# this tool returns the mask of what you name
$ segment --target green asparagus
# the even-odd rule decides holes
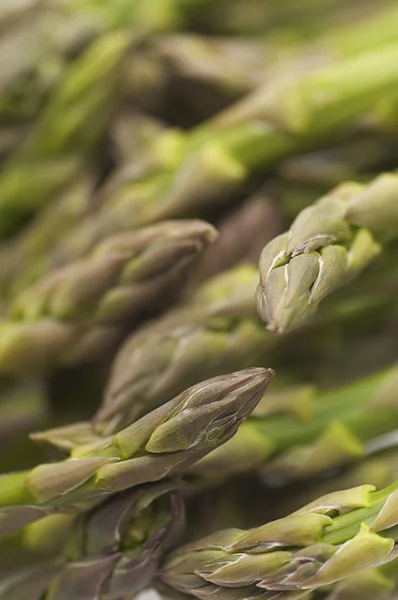
[[[256,362],[264,352],[269,336],[256,319],[253,300],[256,281],[255,270],[249,266],[241,266],[218,276],[195,293],[190,301],[132,335],[121,348],[113,364],[103,402],[94,420],[97,431],[107,433],[116,431],[122,426],[129,424],[181,391],[199,380],[218,375],[234,369],[247,367]]]
[[[75,165],[77,156],[82,156],[97,143],[121,98],[120,92],[123,62],[126,58],[131,40],[130,35],[120,32],[115,32],[101,38],[93,43],[69,70],[55,91],[38,124],[20,151],[2,170],[0,180],[0,234],[11,232],[22,218],[32,213],[51,199],[51,195],[62,189],[72,175],[70,164]],[[29,189],[25,187],[29,179]]]
[[[89,209],[93,184],[92,178],[87,172],[70,186],[58,197],[40,212],[37,217],[30,225],[26,226],[19,236],[14,236],[7,244],[3,244],[0,253],[0,287],[3,296],[8,298],[18,293],[39,278],[44,273],[52,268],[52,260],[49,256],[52,247],[58,238],[68,230],[72,230]]]
[[[136,320],[152,310],[165,304],[164,294],[170,293],[177,287],[187,266],[215,236],[215,230],[208,224],[202,221],[185,221],[165,222],[138,231],[127,232],[103,241],[85,258],[50,274],[19,295],[12,304],[8,319],[0,323],[0,372],[22,375],[47,369],[55,366],[93,360],[119,339],[126,321]]]
[[[77,447],[68,460],[40,465],[30,470],[3,475],[0,479],[0,534],[7,535],[55,510],[77,510],[87,502],[98,502],[117,492],[148,482],[155,481],[184,471],[192,464],[232,437],[246,417],[250,414],[263,394],[274,373],[271,369],[251,368],[203,382],[194,386],[117,434],[84,446]]]
[[[373,486],[367,485],[332,493],[316,500],[289,516],[248,531],[232,529],[219,532],[175,551],[166,561],[160,574],[160,583],[183,593],[200,598],[250,598],[259,596],[268,591],[271,599],[276,592],[291,592],[280,598],[300,597],[300,593],[334,583],[364,570],[392,560],[396,557],[395,544],[397,537],[397,497],[398,483],[377,492]]]
[[[398,230],[398,175],[386,173],[377,177],[368,185],[351,182],[340,185],[315,204],[303,210],[294,221],[288,232],[280,235],[266,245],[261,254],[259,263],[260,279],[257,294],[257,303],[259,315],[272,331],[282,332],[298,326],[315,312],[318,304],[333,290],[353,279],[383,250],[370,231],[396,237]]]
[[[381,94],[387,98],[397,96],[398,78],[395,67],[398,56],[398,47],[392,44],[309,74],[298,81],[294,77],[263,90],[256,90],[240,103],[192,131],[176,153],[174,167],[161,170],[147,178],[133,179],[111,193],[97,213],[82,223],[72,236],[60,242],[61,252],[70,259],[86,251],[98,238],[121,229],[136,228],[166,218],[205,214],[216,204],[220,207],[244,189],[251,177],[274,164],[280,159],[306,149],[317,148],[332,140],[367,113]],[[318,87],[334,92],[325,94],[319,100]],[[377,77],[369,78],[369,71],[377,73]]]
[[[7,544],[11,548],[12,558],[3,560],[1,576],[0,599],[9,598],[10,591],[22,598],[27,576],[31,586],[37,585],[46,600],[88,598],[117,598],[135,593],[148,585],[155,574],[159,560],[167,549],[178,540],[184,525],[184,507],[175,483],[165,482],[158,484],[144,486],[115,495],[103,504],[75,518],[60,519],[58,515],[48,517],[21,530],[18,535],[6,541],[0,548],[2,554]],[[27,570],[27,559],[36,559],[36,568]],[[56,546],[47,543],[55,538],[59,541]]]

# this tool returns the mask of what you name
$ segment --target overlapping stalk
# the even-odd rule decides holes
[[[301,212],[296,218],[288,231],[274,239],[263,250],[259,261],[260,281],[257,293],[258,313],[271,330],[281,332],[298,326],[312,315],[321,301],[335,289],[353,279],[373,260],[381,253],[382,247],[371,232],[378,233],[382,236],[396,237],[398,232],[398,175],[386,173],[379,176],[368,185],[351,182],[339,186],[319,201]]]
[[[44,205],[70,181],[82,167],[82,160],[100,139],[111,117],[122,98],[121,90],[123,63],[128,53],[131,37],[128,33],[113,32],[94,42],[67,72],[55,91],[40,120],[22,148],[3,168],[0,177],[0,232],[4,234],[13,230],[18,223]],[[29,195],[26,189],[26,181],[29,181]]]
[[[0,477],[0,534],[8,534],[56,510],[66,511],[83,509],[85,505],[103,500],[110,495],[144,483],[154,481],[183,472],[192,464],[232,437],[243,422],[256,406],[273,374],[271,369],[251,368],[203,382],[194,386],[115,435],[76,448],[68,460],[40,465],[31,470],[8,474]]]
[[[182,276],[187,266],[216,235],[212,226],[202,221],[186,221],[165,222],[138,231],[127,232],[103,241],[84,259],[51,273],[16,298],[10,310],[8,319],[0,324],[0,372],[23,375],[60,365],[93,360],[110,347],[122,336],[124,323],[133,322],[164,304],[164,293],[172,294],[181,283]]]
[[[386,98],[397,94],[398,81],[395,66],[398,55],[398,49],[393,43],[372,51],[319,70],[297,80],[293,77],[268,89],[257,90],[232,108],[193,131],[174,153],[174,161],[170,166],[146,178],[132,179],[106,198],[97,214],[87,219],[71,237],[61,242],[62,252],[71,259],[85,251],[99,238],[120,229],[135,228],[163,219],[205,213],[216,204],[220,206],[243,189],[252,175],[269,167],[280,159],[308,148],[320,146],[336,136],[372,109],[375,101],[383,93]],[[319,86],[334,93],[325,93],[320,101],[317,93]],[[369,69],[379,77],[368,78]]]
[[[175,551],[167,560],[160,574],[160,582],[174,590],[202,599],[210,596],[224,599],[233,598],[277,598],[280,591],[280,598],[298,598],[307,591],[332,584],[364,570],[393,560],[396,556],[395,544],[397,540],[397,497],[398,483],[377,492],[373,486],[367,485],[332,493],[316,500],[289,516],[248,531],[230,529],[219,532]]]
[[[27,527],[21,532],[12,546],[15,554],[14,564],[2,573],[1,599],[8,598],[10,593],[22,595],[27,576],[32,590],[29,599],[43,597],[47,600],[61,600],[82,598],[96,600],[100,598],[116,599],[137,593],[149,585],[156,572],[159,561],[167,549],[178,541],[184,526],[184,506],[174,483],[164,482],[135,489],[115,495],[97,508],[82,514],[74,520],[70,519],[60,523],[58,516],[48,518],[33,526]],[[37,568],[27,570],[23,563],[26,552],[38,557]],[[51,537],[58,536],[61,542],[59,547],[50,556],[50,549],[46,545]],[[60,536],[60,527],[66,531]]]
[[[105,433],[116,431],[121,427],[130,423],[197,381],[255,364],[263,354],[270,336],[256,318],[253,296],[256,283],[255,269],[250,266],[242,266],[221,274],[201,287],[187,302],[131,336],[120,349],[113,365],[103,402],[94,420],[96,431]]]
[[[191,469],[195,474],[216,479],[251,470],[258,470],[270,481],[283,483],[324,473],[359,460],[365,456],[370,441],[398,426],[398,375],[397,366],[360,380],[351,384],[319,394],[310,388],[293,388],[291,395],[282,391],[270,396],[270,402],[265,398],[260,404],[258,417],[253,417],[241,426],[233,440],[198,463]]]

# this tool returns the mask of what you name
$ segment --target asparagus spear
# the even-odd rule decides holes
[[[44,516],[53,509],[66,511],[80,508],[84,502],[97,502],[116,492],[144,483],[154,481],[185,471],[187,467],[230,439],[236,432],[239,426],[255,407],[273,374],[271,369],[253,368],[215,378],[194,386],[117,434],[76,449],[69,459],[55,463],[39,465],[31,470],[4,475],[0,480],[0,532],[6,535]]]
[[[160,582],[174,590],[202,599],[210,597],[231,598],[278,597],[277,592],[285,592],[279,598],[299,598],[301,593],[334,583],[362,571],[392,560],[396,557],[395,544],[397,537],[397,497],[398,483],[394,485],[376,492],[374,486],[366,485],[332,493],[316,500],[289,516],[248,531],[230,529],[219,532],[175,551],[166,561],[160,575]]]
[[[257,295],[258,313],[272,331],[282,332],[298,326],[312,315],[321,301],[332,291],[358,275],[383,250],[370,231],[396,236],[398,229],[398,175],[386,173],[377,177],[368,185],[351,182],[342,184],[316,203],[301,212],[294,221],[289,231],[270,241],[263,250],[259,261],[260,279]]]
[[[149,313],[151,309],[165,305],[165,294],[170,294],[177,285],[187,265],[214,238],[215,230],[203,221],[167,221],[139,231],[121,234],[104,241],[85,259],[53,272],[17,297],[12,306],[9,318],[0,325],[0,372],[23,375],[62,364],[72,364],[86,360],[93,360],[121,335],[123,323]]]
[[[184,523],[184,508],[177,484],[167,481],[157,484],[144,486],[115,495],[99,506],[76,517],[53,515],[24,528],[15,537],[4,540],[0,547],[2,556],[0,596],[1,600],[17,597],[22,598],[25,585],[30,584],[29,599],[34,597],[36,584],[41,592],[38,596],[47,600],[64,599],[117,599],[135,593],[148,586],[156,571],[159,560],[168,548],[179,539]],[[8,556],[3,556],[8,547]]]
[[[252,470],[260,470],[266,479],[279,483],[317,475],[361,459],[366,453],[369,441],[398,427],[398,410],[397,401],[398,370],[396,366],[339,388],[316,394],[312,388],[294,389],[291,395],[282,392],[270,394],[270,405],[265,397],[258,407],[259,415],[244,423],[233,440],[201,461],[190,470],[197,475],[217,478]],[[277,416],[285,411],[286,416]]]
[[[177,154],[175,166],[160,171],[148,177],[126,183],[108,197],[97,214],[84,222],[74,236],[62,241],[63,252],[70,259],[84,252],[97,240],[110,232],[132,227],[136,228],[166,218],[204,213],[215,206],[231,201],[231,197],[242,190],[250,177],[270,166],[280,159],[308,148],[320,147],[343,132],[371,109],[380,95],[387,97],[396,95],[397,77],[395,66],[398,56],[398,47],[390,44],[372,52],[363,54],[309,74],[298,81],[294,78],[254,92],[234,107],[191,132]],[[319,86],[334,92],[325,94],[320,102],[318,92]],[[377,77],[368,78],[369,71],[377,73]]]
[[[256,318],[253,298],[256,278],[253,268],[248,265],[242,265],[221,274],[201,286],[184,304],[130,336],[120,349],[113,364],[102,404],[94,420],[97,432],[113,432],[154,408],[199,380],[253,364],[266,364],[272,355],[273,364],[282,364],[285,371],[302,361],[310,372],[306,377],[313,377],[322,356],[327,364],[336,348],[336,338],[341,352],[341,344],[347,345],[347,332],[352,338],[355,334],[362,341],[367,327],[371,327],[374,305],[369,309],[359,306],[357,311],[338,310],[330,308],[329,315],[324,315],[325,323],[314,324],[305,334],[274,337],[260,327]],[[382,303],[382,323],[376,318],[376,326],[383,327],[389,314],[388,304]],[[393,303],[392,291],[386,290],[387,303]],[[306,363],[311,360],[315,363],[312,369]],[[352,326],[358,320],[358,331]]]
[[[255,317],[253,302],[253,291],[255,287],[255,274],[251,266],[242,266],[220,275],[205,285],[185,304],[129,337],[120,350],[113,364],[103,402],[94,420],[97,431],[105,433],[113,432],[135,420],[199,380],[218,375],[234,369],[248,367],[259,359],[270,336],[263,330]]]
[[[181,499],[169,481],[159,484],[126,491],[116,495],[92,511],[82,514],[74,525],[66,551],[67,562],[50,584],[45,595],[45,600],[76,600],[84,596],[84,600],[115,599],[130,597],[148,586],[156,573],[159,561],[167,549],[178,541],[184,522],[184,511]]]

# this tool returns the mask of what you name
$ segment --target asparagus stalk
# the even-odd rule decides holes
[[[255,274],[251,266],[242,266],[220,275],[205,285],[185,304],[134,334],[122,346],[113,364],[103,402],[94,419],[96,430],[103,433],[113,432],[132,422],[199,380],[225,373],[231,370],[248,367],[259,359],[270,336],[264,331],[255,317],[255,309],[253,305],[253,291],[255,287]]]
[[[102,135],[103,131],[120,100],[120,88],[123,63],[130,45],[130,36],[121,32],[115,32],[103,37],[99,41],[95,41],[79,59],[72,65],[55,91],[39,123],[21,150],[3,169],[0,179],[0,232],[4,234],[13,230],[19,221],[46,203],[53,193],[61,190],[71,177],[71,169],[64,167],[76,163],[76,156],[84,156],[98,141]],[[29,180],[29,195],[26,189],[26,180]]]
[[[295,388],[291,394],[282,391],[271,394],[269,406],[265,397],[258,407],[259,414],[244,423],[233,440],[192,467],[191,471],[197,475],[218,479],[232,474],[259,469],[266,479],[275,483],[283,483],[324,473],[364,458],[371,440],[398,427],[398,411],[397,398],[398,370],[395,366],[339,388],[317,394],[312,387]],[[284,411],[286,416],[277,416]]]
[[[139,231],[122,234],[105,240],[85,259],[53,272],[17,297],[11,308],[9,318],[0,325],[0,372],[23,375],[62,364],[68,364],[95,359],[122,334],[122,324],[147,314],[155,307],[164,305],[164,294],[172,292],[190,262],[215,237],[215,230],[203,221],[176,221],[161,223]]]
[[[264,82],[278,79],[284,73],[290,75],[294,72],[305,72],[334,60],[341,55],[352,55],[396,40],[397,27],[394,22],[398,15],[394,7],[388,5],[376,13],[357,15],[353,18],[346,13],[343,23],[332,24],[330,33],[325,33],[324,27],[310,36],[311,42],[298,36],[290,36],[271,31],[264,38],[212,37],[190,33],[161,35],[147,41],[134,56],[129,71],[129,93],[141,108],[168,116],[170,110],[171,117],[184,124],[187,112],[193,114],[187,123],[197,122],[212,115]],[[184,106],[184,113],[181,118],[178,109],[179,103]]]
[[[136,593],[149,585],[155,573],[160,559],[167,549],[178,541],[184,524],[184,507],[176,483],[166,482],[144,486],[115,495],[99,506],[76,517],[57,515],[52,515],[26,527],[13,537],[3,541],[0,547],[2,556],[0,596],[1,600],[17,597],[22,598],[25,586],[29,583],[32,590],[28,597],[35,597],[35,586],[39,587],[38,598],[47,600],[83,598],[87,600],[119,598]],[[8,548],[8,556],[3,556]]]
[[[19,236],[15,236],[7,243],[3,244],[0,253],[0,280],[3,296],[7,298],[14,296],[30,285],[53,266],[49,254],[57,239],[67,231],[72,230],[89,209],[93,185],[92,177],[85,173],[57,198],[40,212],[32,223],[26,226]]]
[[[215,119],[191,132],[176,154],[176,163],[172,168],[164,169],[148,177],[126,183],[108,197],[97,214],[84,222],[74,236],[62,241],[63,252],[69,259],[84,252],[97,240],[110,232],[132,227],[136,228],[162,219],[205,213],[215,206],[224,204],[241,191],[254,174],[269,167],[279,160],[305,149],[317,148],[335,138],[370,110],[381,94],[387,98],[396,94],[398,76],[395,67],[398,56],[398,47],[390,44],[379,49],[319,70],[304,76],[298,82],[294,77],[256,91],[232,109],[223,112]],[[318,88],[332,90],[319,99]],[[368,78],[369,71],[377,73],[377,77]]]
[[[74,524],[65,555],[67,561],[58,574],[51,582],[44,597],[47,600],[78,600],[84,590],[84,600],[117,599],[135,594],[147,587],[151,582],[157,570],[159,561],[170,546],[177,542],[182,530],[184,521],[184,509],[181,499],[169,481],[160,484],[129,490],[116,495],[92,511],[81,515]]]
[[[269,593],[263,597],[278,597],[277,592],[283,592],[279,598],[297,598],[305,592],[337,582],[357,573],[390,561],[396,557],[395,545],[397,537],[397,497],[398,483],[377,492],[373,486],[366,485],[329,494],[314,501],[289,516],[248,531],[232,529],[219,532],[175,551],[166,561],[160,574],[160,582],[174,590],[202,599],[210,596],[220,598],[250,598]]]
[[[282,234],[265,246],[259,260],[260,280],[257,293],[258,313],[271,330],[279,332],[297,327],[312,315],[321,301],[335,289],[353,279],[382,251],[382,247],[376,240],[371,231],[379,232],[385,235],[396,236],[398,229],[398,175],[386,173],[377,177],[368,185],[351,182],[340,185],[323,198],[300,213],[286,233]]]
[[[363,341],[365,325],[370,328],[375,307],[372,303],[370,311],[366,306],[347,312],[342,301],[340,310],[332,307],[324,316],[325,324],[319,323],[306,331],[305,341],[302,335],[274,337],[260,327],[259,321],[255,318],[254,293],[256,278],[253,268],[248,265],[242,265],[221,274],[199,288],[184,304],[130,336],[120,349],[112,366],[103,401],[94,419],[96,431],[108,433],[126,425],[201,379],[217,375],[254,364],[265,364],[272,359],[275,365],[281,364],[286,372],[301,361],[307,366],[308,378],[313,378],[322,358],[326,363],[331,360],[331,354],[336,351],[336,336],[339,343],[347,345],[347,333]],[[389,314],[388,303],[394,303],[390,290],[386,290],[387,304],[382,304],[382,321],[383,327]],[[358,332],[352,325],[358,320]],[[376,326],[381,327],[380,319],[376,318]],[[309,369],[308,361],[313,361],[314,366]]]
[[[187,467],[230,439],[236,432],[239,426],[255,407],[274,373],[271,369],[252,368],[203,382],[194,386],[117,434],[76,449],[69,459],[55,463],[40,465],[30,470],[3,475],[0,481],[0,531],[4,536],[44,516],[53,510],[78,510],[82,503],[100,501],[115,493],[143,483],[154,481],[185,471]]]

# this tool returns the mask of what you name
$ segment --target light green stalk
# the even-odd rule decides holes
[[[130,34],[115,32],[101,38],[93,43],[79,59],[71,66],[54,92],[39,122],[21,150],[3,169],[0,175],[0,234],[12,231],[21,219],[31,214],[46,203],[69,182],[81,161],[78,157],[85,156],[97,143],[121,99],[122,68],[131,42]]]
[[[14,236],[8,243],[4,243],[0,252],[0,279],[2,294],[8,298],[14,296],[31,284],[52,268],[53,264],[52,249],[57,240],[69,230],[73,230],[89,209],[93,187],[92,179],[87,173],[76,180],[57,198],[40,212],[32,223],[26,226],[19,236]]]
[[[352,182],[342,184],[316,203],[303,210],[296,218],[288,231],[267,244],[263,250],[259,261],[260,281],[257,293],[258,313],[271,330],[281,332],[294,328],[301,324],[315,312],[319,303],[331,292],[356,277],[383,250],[373,233],[396,238],[398,231],[398,174],[386,173],[377,177],[369,185]]]
[[[219,532],[175,551],[167,560],[160,574],[160,581],[174,590],[202,599],[212,597],[223,600],[255,597],[267,591],[266,598],[278,597],[276,592],[284,592],[280,598],[299,598],[301,592],[332,584],[365,570],[389,561],[396,557],[395,544],[398,537],[398,520],[397,505],[398,483],[377,492],[373,486],[367,485],[329,494],[316,500],[289,516],[248,531],[230,529]]]
[[[202,214],[231,200],[237,192],[241,191],[254,174],[271,166],[281,159],[306,149],[317,148],[329,142],[370,111],[381,96],[386,99],[398,93],[398,75],[395,68],[398,57],[398,45],[388,45],[375,50],[301,76],[299,80],[293,76],[255,91],[228,111],[222,113],[211,121],[193,130],[175,153],[175,164],[141,180],[134,177],[109,195],[96,215],[82,223],[81,228],[60,244],[65,255],[70,259],[84,252],[99,238],[112,232],[127,228],[136,228],[162,219]],[[376,73],[377,77],[368,78],[369,72]],[[319,88],[325,91],[319,99]]]
[[[253,410],[274,373],[271,369],[252,368],[212,379],[194,386],[117,434],[85,446],[77,448],[70,459],[49,464],[42,464],[30,470],[5,475],[0,478],[0,531],[4,536],[44,516],[55,509],[63,511],[84,507],[84,503],[102,501],[112,494],[146,482],[156,481],[184,471],[192,464],[232,437],[240,425]]]
[[[318,394],[311,388],[299,388],[288,394],[282,390],[270,394],[270,403],[264,398],[258,408],[259,414],[244,423],[233,440],[198,463],[192,470],[194,474],[216,479],[251,470],[260,470],[266,479],[280,483],[313,476],[359,460],[365,456],[369,441],[398,427],[398,406],[397,402],[398,374],[397,366],[361,379],[351,384]]]
[[[214,228],[204,221],[187,221],[167,221],[154,226],[112,237],[99,244],[86,258],[54,271],[18,296],[12,304],[8,319],[0,323],[0,373],[23,375],[56,366],[95,360],[121,336],[124,322],[136,320],[156,308],[161,308],[165,303],[164,293],[170,295],[177,289],[189,264],[215,236]]]

